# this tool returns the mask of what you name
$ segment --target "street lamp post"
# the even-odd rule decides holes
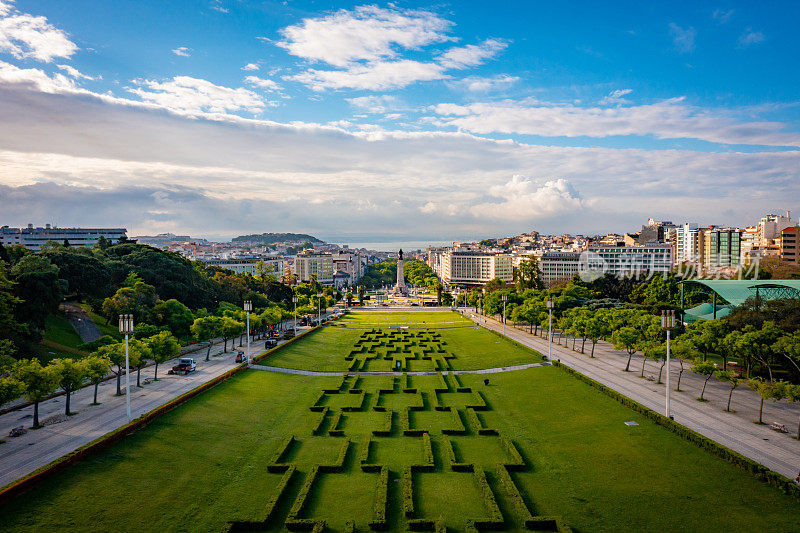
[[[297,334],[297,306],[298,298],[295,294],[295,296],[293,296],[292,300],[294,304],[294,327],[293,329],[295,337]]]
[[[552,362],[552,310],[554,306],[554,302],[552,299],[548,299],[546,303],[549,315],[548,320],[548,360]]]
[[[321,294],[317,294],[318,302],[318,324],[322,323],[321,322],[321,299],[323,295],[323,293],[319,293]]]
[[[247,323],[246,322],[247,334],[247,362],[250,363],[250,323],[249,316],[252,309],[252,301],[244,301],[244,309],[246,313]]]
[[[666,330],[666,366],[667,368],[666,383],[665,414],[667,417],[672,418],[671,414],[670,403],[670,335],[671,331],[675,326],[675,314],[674,310],[667,310],[662,311],[661,322],[662,329]]]
[[[126,399],[126,409],[128,422],[132,421],[131,420],[130,394],[129,396],[130,387],[129,349],[129,335],[133,333],[133,314],[123,314],[119,316],[119,330],[121,334],[124,334],[125,344],[125,356],[126,378],[125,391]]]
[[[503,335],[507,334],[506,333],[506,303],[508,298],[508,294],[502,294],[501,298],[503,302]]]

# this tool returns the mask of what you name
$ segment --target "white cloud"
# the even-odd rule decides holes
[[[562,179],[550,180],[539,186],[535,181],[520,175],[514,175],[510,181],[489,187],[489,194],[494,197],[496,201],[490,201],[477,204],[470,208],[470,212],[479,217],[503,219],[529,220],[549,216],[569,214],[576,215],[587,205],[568,180]]]
[[[471,76],[458,80],[448,82],[449,86],[466,90],[472,92],[487,92],[499,90],[503,90],[507,88],[520,80],[520,77],[512,76],[505,74],[486,77],[478,76]]]
[[[718,21],[720,24],[724,24],[728,22],[734,13],[735,9],[726,10],[718,9],[713,12],[712,16],[714,20]]]
[[[184,57],[190,57],[192,49],[188,48],[188,47],[183,46],[172,50],[172,53],[179,56]]]
[[[488,39],[478,45],[468,45],[461,47],[453,47],[441,54],[438,59],[440,64],[447,69],[462,69],[479,65],[489,59],[494,58],[497,54],[508,46],[507,42],[496,39]]]
[[[69,65],[57,65],[58,68],[64,71],[73,78],[78,79],[85,79],[90,81],[94,81],[100,78],[95,77],[84,74],[75,68]]]
[[[389,110],[396,108],[398,101],[396,97],[391,95],[371,95],[369,96],[365,96],[346,99],[352,106],[373,114],[382,114]]]
[[[60,73],[56,73],[52,77],[47,75],[43,70],[31,68],[29,69],[23,69],[9,63],[0,61],[0,84],[22,84],[35,87],[39,91],[52,94],[65,93],[76,93],[81,91],[72,79]]]
[[[163,82],[152,80],[143,80],[137,83],[139,87],[127,88],[128,91],[140,97],[143,101],[152,103],[177,113],[195,115],[206,113],[221,113],[241,111],[247,111],[251,113],[259,113],[269,103],[257,94],[247,89],[241,88],[235,89],[216,85],[206,80],[185,76],[176,76],[171,80]]]
[[[251,75],[244,78],[245,82],[257,87],[270,91],[278,91],[283,90],[281,86],[273,80],[260,78],[256,76]]]
[[[686,53],[694,51],[695,47],[695,40],[697,32],[694,27],[682,28],[674,23],[669,23],[669,31],[672,36],[674,45],[679,52]]]
[[[242,70],[249,71],[256,71],[260,69],[260,66],[256,63],[248,63],[242,67]]]
[[[611,105],[628,103],[628,100],[622,98],[634,91],[631,89],[618,89],[612,91],[606,96],[601,99],[599,103],[602,105]]]
[[[762,42],[767,38],[762,32],[754,31],[749,28],[740,36],[738,41],[740,46],[744,47]]]
[[[800,134],[783,131],[785,124],[777,122],[740,122],[722,113],[714,113],[684,104],[681,97],[652,104],[612,108],[584,107],[568,104],[532,104],[510,101],[462,105],[447,103],[435,106],[434,111],[445,118],[438,125],[453,126],[466,131],[482,134],[495,132],[525,134],[555,137],[575,137],[579,136],[600,137],[623,135],[652,135],[660,139],[679,138],[698,139],[717,143],[788,146],[800,146]]]
[[[222,0],[212,0],[212,2],[210,6],[210,9],[226,14],[229,13],[229,9],[224,7],[222,4]]]
[[[359,6],[350,11],[343,9],[323,17],[305,19],[299,24],[286,27],[280,31],[283,40],[275,44],[286,49],[290,54],[306,59],[324,62],[339,67],[344,67],[355,61],[376,61],[396,57],[396,47],[407,49],[417,49],[428,44],[453,40],[447,34],[453,23],[429,11],[392,8],[387,9],[374,6]]]
[[[18,59],[31,58],[48,63],[57,57],[70,57],[79,49],[71,40],[66,33],[50,24],[46,17],[16,12],[12,13],[11,4],[0,2],[0,51],[9,53]]]
[[[365,64],[355,64],[344,70],[322,70],[310,69],[302,73],[291,76],[286,76],[282,79],[296,81],[304,84],[316,91],[322,91],[326,89],[339,89],[348,88],[366,90],[385,90],[405,87],[417,81],[428,81],[448,78],[441,66],[437,64],[403,59],[395,61],[378,61]]]

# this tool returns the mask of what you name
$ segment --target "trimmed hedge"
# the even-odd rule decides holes
[[[309,472],[291,509],[287,517],[285,524],[288,529],[293,531],[314,530],[320,521],[312,519],[304,519],[300,517],[314,483],[316,480],[320,471],[320,466],[313,466]]]
[[[437,372],[439,384],[438,386],[434,388],[434,392],[450,392],[450,387],[448,383],[441,372]]]
[[[319,395],[312,406],[309,407],[309,410],[313,412],[320,412],[324,410],[324,406],[322,405],[324,401],[326,394],[328,394],[324,389]]]
[[[449,435],[466,435],[467,431],[464,425],[458,410],[456,409],[450,410],[451,416],[451,427],[445,428],[442,429],[442,434]]]
[[[336,412],[332,419],[329,430],[328,432],[329,436],[344,436],[344,430],[338,427],[341,422],[343,411],[341,410]]]
[[[468,421],[475,429],[479,435],[497,435],[498,433],[497,429],[487,428],[485,425],[477,414],[474,408],[470,407],[466,407],[466,413]]]
[[[476,468],[473,474],[477,484],[481,491],[485,508],[488,514],[487,518],[476,519],[474,523],[476,528],[481,529],[495,529],[502,528],[504,524],[503,516],[495,497],[486,477],[484,470],[481,468]]]
[[[376,486],[375,493],[376,497],[374,507],[374,514],[373,519],[370,523],[370,528],[374,530],[385,530],[387,523],[386,517],[387,511],[389,468],[383,465],[380,469]]]
[[[414,518],[415,514],[413,495],[413,475],[411,466],[406,466],[403,470],[402,478],[403,506],[403,513],[406,518]],[[411,525],[409,521],[409,529]]]
[[[263,509],[254,519],[248,520],[242,520],[236,519],[229,522],[229,530],[235,531],[238,530],[262,530],[267,529],[268,523],[273,519],[278,503],[287,491],[291,479],[294,474],[296,469],[295,465],[287,465],[287,468],[279,483],[275,494],[268,499]]]
[[[289,436],[283,441],[281,446],[275,452],[271,460],[267,465],[267,471],[275,473],[282,472],[288,469],[290,465],[285,463],[281,463],[280,459],[283,457],[294,442],[294,436]]]
[[[561,363],[554,361],[552,365],[563,370],[631,409],[680,436],[717,456],[749,472],[767,483],[776,487],[785,493],[800,499],[800,487],[793,481],[761,464],[710,439],[649,408],[590,378]]]
[[[481,411],[488,410],[489,408],[481,392],[479,391],[473,391],[471,397],[472,395],[472,403],[465,407],[471,408],[477,411]]]
[[[393,411],[385,411],[385,418],[382,427],[379,429],[374,429],[372,432],[373,435],[378,436],[390,436],[392,432]]]
[[[366,398],[366,392],[362,390],[359,394],[358,402],[357,405],[345,406],[341,407],[341,411],[365,411],[364,406]]]
[[[322,464],[318,465],[319,472],[334,473],[338,473],[342,472],[350,444],[350,439],[348,438],[342,443],[335,463],[329,464]]]
[[[454,446],[451,440],[445,437],[444,440],[446,451],[450,464],[452,470],[462,472],[472,472],[474,468],[474,464],[468,463],[458,462],[457,459]]]
[[[313,435],[319,435],[325,422],[329,409],[328,407],[324,407],[320,413],[320,417],[312,432]]]
[[[502,464],[510,471],[519,471],[525,469],[526,465],[523,459],[515,445],[509,438],[502,436],[501,439],[501,444],[508,454],[511,459]]]

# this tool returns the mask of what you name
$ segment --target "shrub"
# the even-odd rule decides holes
[[[525,469],[525,463],[514,443],[508,438],[502,435],[501,442],[503,447],[510,457],[510,461],[505,462],[504,465],[509,471],[517,471]]]
[[[372,431],[373,435],[378,436],[390,436],[392,432],[393,411],[385,411],[385,418],[381,428]]]
[[[448,435],[466,435],[466,429],[461,418],[459,413],[457,409],[450,410],[451,416],[451,427],[442,429],[442,433]]]
[[[405,518],[413,518],[415,514],[413,496],[413,476],[411,466],[407,466],[403,468],[402,481],[403,503],[403,510]]]
[[[324,407],[323,404],[325,397],[327,393],[323,390],[319,395],[312,406],[309,407],[310,411],[314,412],[318,412],[323,411]]]
[[[320,416],[319,420],[312,431],[313,435],[319,435],[321,431],[330,408],[324,407],[320,413]]]
[[[288,469],[290,465],[281,463],[281,458],[283,457],[294,442],[294,437],[289,435],[282,443],[276,451],[271,460],[267,466],[268,472],[282,472]]]
[[[387,466],[381,467],[376,488],[376,496],[374,508],[374,515],[373,519],[370,523],[370,527],[375,530],[382,530],[386,528],[386,515],[388,495],[388,482],[389,470]]]
[[[503,517],[498,505],[495,497],[486,477],[484,470],[481,468],[475,468],[474,473],[475,479],[482,493],[485,508],[488,514],[488,518],[484,519],[479,519],[475,521],[475,527],[479,529],[493,529],[502,528],[504,525]]]

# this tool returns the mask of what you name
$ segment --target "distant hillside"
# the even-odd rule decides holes
[[[288,243],[303,243],[307,242],[316,243],[323,243],[323,241],[313,236],[305,234],[289,233],[264,233],[260,234],[255,234],[239,236],[232,239],[232,242],[246,242],[263,244]]]

